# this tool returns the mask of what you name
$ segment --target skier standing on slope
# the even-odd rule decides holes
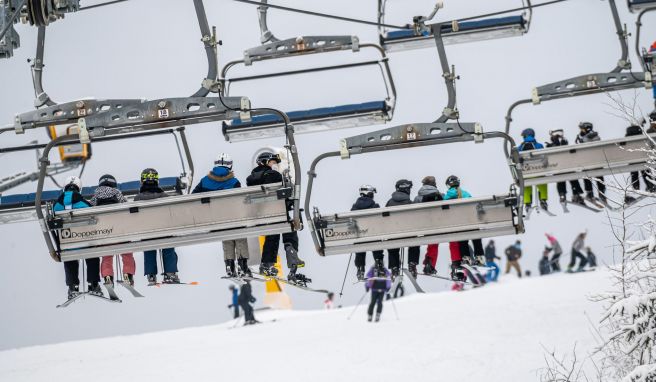
[[[568,274],[574,272],[573,268],[576,266],[577,258],[580,259],[580,262],[576,272],[582,271],[587,263],[587,258],[582,252],[585,246],[584,241],[588,233],[584,232],[578,235],[572,245],[571,254],[571,259],[567,269]]]
[[[89,203],[93,206],[99,206],[127,202],[127,200],[118,188],[117,182],[114,176],[107,174],[100,177],[99,181],[94,194]],[[134,285],[134,276],[136,269],[135,261],[132,253],[125,253],[120,255],[123,263],[123,280],[130,285]],[[114,273],[113,260],[114,256],[103,256],[101,264],[101,275],[106,285],[114,287]]]
[[[135,196],[134,201],[139,201],[152,200],[168,196],[159,186],[159,174],[154,168],[147,168],[142,171],[140,179],[141,183],[140,192]],[[165,248],[161,250],[164,270],[164,276],[163,283],[173,284],[181,282],[177,274],[178,270],[177,264],[178,262],[178,256],[174,248]],[[144,273],[150,286],[157,284],[157,275],[158,271],[157,260],[157,250],[144,251]]]
[[[334,294],[333,292],[329,292],[327,295],[326,301],[325,299],[324,302],[324,307],[326,310],[330,310],[334,308]]]
[[[510,272],[511,267],[515,269],[519,278],[523,277],[522,276],[521,268],[518,262],[519,258],[521,258],[522,254],[521,245],[521,241],[517,240],[514,245],[512,245],[506,248],[505,253],[507,257],[507,262],[505,270],[505,274],[511,273]]]
[[[547,246],[545,246],[541,260],[539,262],[539,271],[540,275],[546,275],[551,273],[551,264],[549,258],[549,254],[551,250],[551,248]]]
[[[81,182],[79,178],[75,176],[67,177],[63,190],[53,206],[53,211],[60,211],[91,207],[91,206],[80,193],[82,188]],[[89,258],[85,260],[87,271],[88,292],[99,296],[103,296],[102,290],[99,284],[100,280],[100,258]],[[68,287],[68,299],[74,298],[79,292],[79,260],[64,261],[64,265],[66,280],[66,284]]]
[[[375,321],[378,322],[382,313],[384,297],[391,288],[391,276],[390,271],[385,268],[371,267],[367,274],[367,281],[365,285],[365,288],[368,293],[371,289],[371,301],[368,308],[368,321],[371,322],[373,317],[374,309],[376,305],[376,312]]]
[[[501,258],[496,255],[496,249],[494,240],[490,240],[486,246],[484,250],[486,262],[485,265],[491,268],[487,273],[486,278],[488,282],[497,282],[500,271],[499,267],[494,260],[498,259],[501,260]]]
[[[546,247],[550,252],[553,251],[553,255],[550,261],[551,265],[551,272],[560,272],[561,270],[559,261],[562,254],[562,248],[560,244],[554,236],[547,233],[545,233],[545,237],[546,236],[549,242],[550,247]]]
[[[602,140],[597,132],[593,130],[593,124],[590,122],[579,122],[579,129],[580,131],[576,138],[576,143],[586,143]],[[604,204],[608,203],[607,202],[605,194],[606,188],[603,176],[598,176],[596,183],[598,191],[598,199]],[[584,179],[584,188],[586,192],[586,200],[596,204],[593,188],[593,182],[589,179]]]
[[[547,148],[563,146],[570,144],[564,136],[564,133],[562,129],[558,129],[549,132],[550,136],[550,142],[545,143]],[[586,205],[583,196],[583,191],[578,180],[571,180],[570,184],[572,191],[572,203]],[[557,189],[561,203],[565,203],[567,192],[566,182],[557,182]]]
[[[262,185],[283,182],[282,174],[276,170],[281,160],[280,155],[269,152],[263,152],[257,156],[257,167],[252,170],[251,174],[247,178],[247,186]],[[297,273],[297,269],[305,266],[305,262],[298,257],[298,248],[299,244],[297,231],[282,234],[283,245],[286,255],[287,265],[289,269],[288,280],[292,282],[309,282],[309,280],[305,275]],[[262,252],[262,256],[259,273],[266,276],[276,276],[278,271],[275,267],[281,235],[266,235]]]
[[[443,196],[436,186],[436,180],[434,176],[427,176],[422,179],[422,186],[418,191],[418,195],[414,198],[414,203],[423,203],[443,200]],[[437,273],[436,266],[438,255],[438,243],[433,244],[428,244],[423,263],[424,266],[423,273],[429,275]]]
[[[236,320],[240,315],[239,308],[239,292],[235,286],[235,285],[230,284],[229,289],[231,292],[231,299],[232,303],[227,307],[233,309],[233,316]]]
[[[255,298],[252,294],[252,289],[249,281],[245,279],[245,283],[241,286],[240,293],[238,299],[239,304],[244,312],[245,318],[245,325],[251,325],[260,322],[255,319],[252,306],[249,304],[257,302]]]
[[[521,135],[524,141],[518,146],[518,152],[542,149],[545,147],[542,144],[536,141],[535,136],[535,131],[531,127],[523,130]],[[537,186],[539,202],[542,209],[547,210],[548,206],[547,202],[548,198],[548,189],[547,184],[541,184]],[[527,209],[531,208],[533,193],[533,187],[529,186],[524,188],[524,202]]]
[[[386,207],[411,204],[410,194],[413,185],[411,181],[404,179],[396,181],[395,188],[395,192],[393,192],[391,197],[386,204]],[[399,247],[394,249],[388,249],[388,265],[391,270],[392,278],[396,278],[400,273],[400,269],[402,265],[400,262],[400,251]],[[417,270],[416,268],[419,261],[420,251],[420,247],[416,246],[408,248],[408,268],[413,277],[417,277]]]
[[[193,190],[192,193],[199,193],[240,188],[242,183],[234,176],[233,167],[233,159],[226,153],[220,153],[215,160],[213,169],[204,177],[201,180]],[[248,266],[248,261],[249,255],[247,239],[224,240],[222,244],[227,277],[234,277],[253,276]],[[239,266],[239,274],[237,271],[235,265],[235,259]]]
[[[375,208],[380,208],[379,204],[374,201],[374,196],[376,192],[376,188],[370,185],[362,185],[359,189],[359,197],[352,206],[351,211],[361,210]],[[357,275],[357,279],[360,281],[365,280],[366,252],[359,252],[355,254],[355,263]],[[374,260],[377,267],[384,267],[383,263],[384,253],[382,250],[372,251]]]

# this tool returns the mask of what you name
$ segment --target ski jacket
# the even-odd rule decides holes
[[[500,259],[496,254],[496,249],[494,245],[489,243],[487,244],[484,250],[484,255],[487,262],[494,262],[495,259]]]
[[[139,194],[135,195],[134,201],[147,200],[157,199],[163,197],[169,196],[160,188],[158,184],[153,184],[145,183],[141,186]]]
[[[377,208],[381,207],[373,200],[375,199],[365,196],[360,196],[352,206],[351,211],[368,209],[373,208]]]
[[[512,245],[508,247],[507,247],[505,251],[508,261],[515,261],[520,258],[522,254],[521,247],[520,247],[516,245]]]
[[[413,202],[416,203],[429,202],[443,200],[443,197],[438,188],[434,186],[430,185],[423,185],[418,191],[418,195],[415,197]]]
[[[252,294],[252,289],[250,283],[246,283],[241,286],[238,301],[241,304],[245,304],[252,303],[256,301]]]
[[[583,135],[579,134],[577,135],[575,143],[586,143],[596,141],[600,141],[601,139],[599,135],[596,131],[591,131],[588,133]]]
[[[542,257],[542,258],[539,262],[539,269],[540,275],[544,275],[552,273],[551,272],[551,265],[550,260],[546,257]]]
[[[266,184],[282,182],[283,179],[281,174],[267,166],[259,165],[251,171],[251,175],[248,176],[246,180],[247,186],[262,185]]]
[[[237,289],[235,287],[232,292],[232,306],[237,306],[239,303],[239,293]]]
[[[388,206],[396,206],[401,205],[412,204],[409,194],[408,194],[404,192],[396,191],[392,193],[392,197],[388,201],[386,204],[386,208]]]
[[[563,252],[561,246],[555,237],[547,234],[547,238],[550,243],[552,249],[555,255],[556,254],[562,254]]]
[[[572,245],[572,248],[580,252],[582,252],[582,250],[585,244],[584,243],[584,239],[580,234],[575,240]]]
[[[127,202],[127,200],[124,196],[119,189],[113,187],[103,186],[98,186],[95,190],[94,194],[89,201],[90,205],[97,206]]]
[[[627,127],[625,136],[627,137],[632,136],[641,135],[643,132],[642,128],[639,126],[633,125],[628,127]]]
[[[53,211],[59,211],[82,208],[91,207],[88,201],[86,201],[82,195],[78,192],[74,191],[65,191],[62,192],[53,206]]]
[[[535,138],[532,136],[529,136],[525,137],[523,142],[519,145],[518,146],[518,151],[528,151],[538,149],[543,149],[544,147],[541,143],[537,142]]]
[[[451,187],[447,192],[444,197],[444,201],[445,200],[464,198],[471,198],[472,196],[465,190],[461,188],[457,187]]]
[[[204,177],[201,180],[193,190],[192,193],[198,193],[237,188],[241,187],[239,180],[234,177],[234,173],[224,166],[216,166]]]
[[[564,146],[569,144],[567,139],[563,137],[559,136],[551,136],[551,141],[546,143],[546,147],[553,147]]]
[[[391,275],[389,270],[385,268],[384,269],[385,274],[384,278],[377,278],[375,269],[372,266],[366,275],[367,280],[365,284],[366,290],[381,291],[388,292],[391,288]]]

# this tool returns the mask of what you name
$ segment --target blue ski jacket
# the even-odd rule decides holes
[[[471,198],[472,196],[465,190],[461,188],[457,187],[451,187],[446,193],[444,196],[444,200],[456,199],[463,198]],[[458,190],[460,191],[460,195],[459,196]]]
[[[518,151],[526,151],[536,149],[543,149],[544,147],[542,144],[536,141],[535,137],[529,135],[525,137],[523,142],[519,145],[518,146]]]
[[[209,174],[202,178],[198,184],[191,193],[197,193],[238,188],[242,187],[239,180],[234,177],[234,173],[227,168],[222,166],[215,166]]]
[[[56,202],[53,206],[53,211],[59,211],[82,208],[91,207],[91,205],[84,198],[79,192],[71,191],[64,191],[58,198]]]

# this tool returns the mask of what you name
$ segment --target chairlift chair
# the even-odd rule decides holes
[[[656,8],[656,0],[627,0],[627,4],[629,9],[632,13],[635,12],[639,12],[645,9],[652,8]]]

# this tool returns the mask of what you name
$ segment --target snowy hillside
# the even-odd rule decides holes
[[[0,352],[0,381],[107,381],[124,380],[193,381],[256,380],[279,381],[301,380],[316,381],[438,381],[522,381],[539,380],[535,372],[544,366],[542,346],[568,353],[576,342],[578,351],[587,352],[595,345],[588,323],[598,319],[601,306],[587,300],[588,295],[609,289],[608,271],[599,270],[573,275],[564,274],[524,279],[506,277],[501,283],[478,290],[420,295],[416,294],[396,301],[397,321],[392,303],[386,302],[382,320],[379,324],[366,323],[364,306],[360,306],[351,320],[347,319],[353,307],[330,311],[272,311],[258,314],[257,318],[265,323],[256,326],[232,328],[234,321],[219,325],[18,349]],[[143,317],[144,320],[157,320],[157,317]]]

